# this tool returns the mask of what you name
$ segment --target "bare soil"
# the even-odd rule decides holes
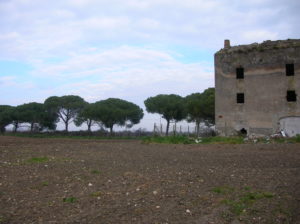
[[[0,223],[113,223],[197,223],[201,224],[246,223],[300,223],[300,144],[252,144],[230,145],[213,144],[209,145],[182,145],[144,144],[140,141],[51,139],[40,139],[0,136]]]

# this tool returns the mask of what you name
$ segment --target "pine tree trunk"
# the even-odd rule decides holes
[[[19,122],[14,122],[13,126],[14,124],[14,128],[13,132],[17,132],[17,130],[19,126]]]
[[[6,130],[4,125],[2,126],[0,126],[0,133],[2,133],[2,135],[5,131]]]
[[[30,132],[33,132],[34,123],[32,121],[30,128]]]
[[[197,136],[198,137],[199,137],[200,127],[200,121],[198,120],[196,120],[197,134],[196,132]]]
[[[88,120],[87,123],[88,128],[88,132],[92,132],[91,131],[92,120]]]
[[[167,120],[166,134],[166,136],[168,136],[169,130],[170,120]]]
[[[68,132],[68,124],[70,123],[66,122],[65,123],[65,131]]]

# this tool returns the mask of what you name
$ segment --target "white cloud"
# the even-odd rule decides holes
[[[18,78],[15,76],[3,76],[1,77],[0,78],[0,87],[4,89],[6,88],[12,90],[10,89],[15,89],[17,92],[19,88],[20,89],[24,90],[31,89],[36,87],[31,81],[21,82],[23,81],[18,81]]]
[[[242,33],[242,37],[248,42],[252,43],[253,42],[261,42],[265,40],[274,40],[278,39],[278,33],[276,32],[271,32],[264,30],[249,30],[251,31],[246,31]]]
[[[111,49],[101,52],[94,52],[91,54],[77,54],[67,60],[60,63],[50,64],[40,64],[35,70],[33,74],[40,77],[40,75],[57,80],[65,80],[62,85],[53,89],[53,94],[65,94],[69,93],[80,95],[89,100],[112,97],[110,96],[131,98],[137,101],[139,97],[144,98],[154,94],[159,94],[159,91],[168,93],[175,92],[179,94],[188,94],[192,91],[200,91],[206,88],[206,84],[213,85],[213,72],[206,70],[212,68],[200,63],[183,63],[173,57],[171,53],[157,50],[125,46]],[[203,83],[198,82],[194,80],[202,80]]]
[[[273,3],[268,0],[262,1],[253,0],[243,3],[239,1],[220,1],[188,0],[184,1],[176,0],[152,0],[145,1],[131,0],[127,1],[113,0],[109,2],[90,0],[77,0],[56,2],[45,0],[38,2],[31,0],[17,0],[0,2],[0,25],[2,29],[0,40],[0,58],[20,58],[24,60],[35,60],[39,58],[66,56],[71,51],[82,51],[82,48],[97,45],[116,45],[125,44],[130,45],[138,43],[158,44],[176,44],[200,47],[215,51],[219,49],[224,38],[234,39],[238,43],[245,43],[256,38],[255,34],[244,35],[248,32],[260,31],[257,38],[271,37],[284,39],[297,36],[300,32],[293,28],[298,24],[299,16],[294,13],[289,14],[289,8],[284,4],[279,2]],[[289,0],[289,5],[300,6]]]
[[[85,6],[94,2],[93,0],[68,0],[67,2],[71,5],[78,6],[76,7],[81,7]]]
[[[81,54],[77,53],[72,54],[67,60],[60,62],[56,62],[51,64],[47,63],[40,63],[36,66],[34,71],[31,73],[37,76],[48,76],[66,78],[77,78],[105,73],[109,73],[126,69],[131,68],[141,67],[146,68],[150,66],[162,66],[169,61],[173,60],[171,56],[164,52],[148,49],[135,47],[125,46],[120,47],[111,49],[100,52],[99,50],[93,50],[91,54],[91,52]]]
[[[160,22],[154,19],[148,18],[142,18],[142,19],[137,21],[137,26],[144,30],[145,29],[147,30],[148,29],[152,30],[159,29],[161,25]]]
[[[12,40],[19,38],[20,36],[20,34],[16,32],[10,32],[6,33],[0,34],[0,41],[8,41],[14,39]]]
[[[86,30],[93,29],[91,30],[98,29],[103,30],[103,29],[107,30],[118,29],[122,29],[125,25],[125,27],[129,25],[130,23],[129,19],[126,17],[92,17],[85,20],[75,22],[73,26],[74,26],[80,29]]]
[[[16,81],[16,77],[14,76],[4,76],[0,77],[0,85],[2,88],[7,87],[11,87],[15,85],[16,84],[15,79]]]

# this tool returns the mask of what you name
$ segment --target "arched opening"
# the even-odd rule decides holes
[[[241,135],[247,135],[247,130],[244,128],[243,128],[239,131]]]
[[[285,132],[284,133],[289,137],[293,137],[300,133],[300,116],[292,116],[288,117],[284,117],[279,120],[280,126],[280,130]]]

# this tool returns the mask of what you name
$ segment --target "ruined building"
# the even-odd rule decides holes
[[[276,133],[283,130],[288,136],[294,136],[300,132],[300,40],[266,41],[260,44],[255,43],[250,45],[230,46],[229,40],[225,40],[224,48],[219,51],[215,54],[215,65],[216,111],[216,130],[222,135],[234,135],[239,133],[261,135],[268,135]]]

